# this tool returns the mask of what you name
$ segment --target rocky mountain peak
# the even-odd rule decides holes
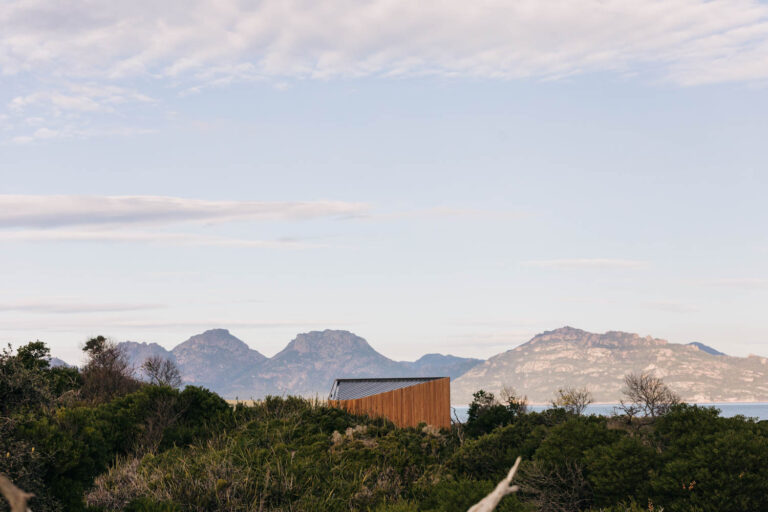
[[[546,331],[536,336],[523,346],[530,344],[555,343],[560,343],[564,342],[577,344],[582,347],[619,348],[623,348],[641,346],[655,346],[668,344],[665,340],[657,339],[648,336],[642,337],[637,334],[618,331],[609,331],[602,334],[592,333],[579,329],[567,326],[551,331]]]
[[[551,342],[574,341],[580,340],[590,335],[591,333],[569,326],[565,326],[554,330],[543,332],[535,336],[528,342],[525,344],[535,344]]]
[[[326,357],[337,354],[350,355],[375,353],[375,351],[366,340],[348,331],[342,330],[326,330],[322,331],[314,331],[299,334],[275,357],[278,358],[282,355],[295,354],[321,354]]]
[[[185,382],[192,382],[216,389],[227,384],[237,375],[250,371],[267,359],[265,356],[249,347],[246,343],[234,336],[226,329],[212,329],[191,337],[187,340],[174,348],[171,352],[182,369]]]
[[[251,349],[246,343],[234,336],[226,329],[212,329],[193,336],[173,349],[173,353],[178,357],[182,354],[191,350],[205,349],[207,351],[223,351],[230,352],[234,354],[244,354],[253,355],[254,352],[263,358],[257,351]]]

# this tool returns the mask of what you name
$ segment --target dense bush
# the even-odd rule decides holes
[[[523,397],[518,397],[513,390],[508,391],[505,403],[499,402],[493,394],[482,390],[473,394],[473,400],[468,410],[468,418],[464,428],[467,435],[474,437],[489,433],[495,428],[507,425],[526,412],[527,400]]]
[[[467,424],[439,432],[429,428],[398,429],[384,419],[361,417],[312,401],[294,397],[269,397],[255,405],[230,407],[221,397],[204,389],[146,385],[102,388],[94,386],[83,392],[88,381],[75,369],[49,368],[46,346],[36,341],[14,352],[7,348],[0,356],[0,473],[8,474],[19,486],[37,495],[32,504],[35,511],[119,510],[137,512],[172,512],[214,510],[308,510],[423,511],[464,511],[493,488],[520,454],[524,459],[518,479],[522,492],[504,499],[498,510],[589,511],[721,511],[768,510],[768,422],[720,417],[716,409],[674,404],[656,418],[583,416],[560,407],[539,413],[526,412],[524,401],[509,393],[501,404],[489,393],[477,392]]]
[[[41,342],[33,342],[17,350],[16,355],[8,348],[0,355],[0,452],[0,473],[8,474],[19,486],[36,495],[35,510],[78,510],[84,507],[83,496],[97,475],[103,472],[121,455],[140,454],[188,444],[234,424],[234,413],[227,403],[217,395],[201,388],[188,387],[183,391],[157,386],[139,386],[137,391],[124,395],[111,390],[112,399],[102,403],[94,403],[93,396],[81,397],[84,381],[76,368],[51,368],[48,363],[48,349]],[[0,510],[5,510],[6,504],[0,501]]]

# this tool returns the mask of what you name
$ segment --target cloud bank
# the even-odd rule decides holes
[[[638,73],[646,70],[680,85],[768,79],[768,6],[751,0],[556,0],[548,3],[535,0],[465,2],[460,0],[411,2],[404,0],[330,0],[318,3],[308,0],[196,0],[119,2],[18,0],[5,2],[0,13],[0,71],[5,75],[28,73],[109,80],[133,77],[169,79],[190,86],[272,77],[309,78],[430,75],[505,78],[533,77],[554,78],[588,72]],[[57,99],[77,108],[102,108],[86,100]]]
[[[730,82],[762,84],[768,80],[768,5],[753,0],[487,0],[476,2],[427,0],[416,2],[401,0],[184,0],[119,2],[24,0],[7,0],[0,9],[0,75],[9,86],[4,88],[5,113],[0,113],[0,133],[7,132],[4,140],[16,144],[98,137],[128,137],[152,133],[164,118],[169,96],[183,96],[239,82],[265,81],[279,88],[296,81],[359,78],[438,77],[501,80],[521,79],[555,80],[587,73],[607,73],[648,83],[660,82],[684,86]]]

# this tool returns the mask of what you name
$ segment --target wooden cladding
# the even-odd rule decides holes
[[[399,427],[417,427],[421,422],[440,428],[450,428],[450,379],[446,377],[402,388],[357,399],[343,400],[329,400],[329,405],[343,409],[354,414],[366,414],[373,417],[385,417]]]

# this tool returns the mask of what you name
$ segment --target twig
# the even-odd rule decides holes
[[[511,484],[521,461],[521,457],[517,457],[515,463],[505,478],[498,484],[494,490],[479,502],[471,507],[467,512],[489,512],[493,511],[504,496],[518,491],[520,487]]]
[[[27,500],[33,497],[34,495],[23,491],[14,485],[9,479],[2,475],[0,475],[0,492],[10,504],[11,512],[28,512]]]

